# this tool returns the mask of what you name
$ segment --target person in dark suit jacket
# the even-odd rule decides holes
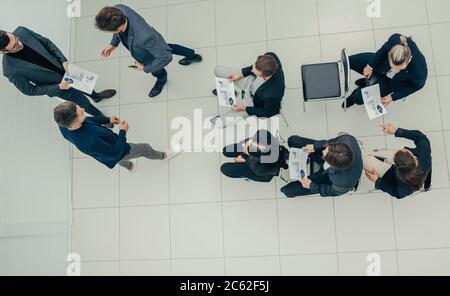
[[[371,181],[375,183],[375,188],[389,194],[398,199],[402,199],[409,196],[423,188],[426,180],[432,170],[432,156],[430,140],[420,131],[397,128],[392,124],[387,124],[383,126],[384,132],[388,135],[394,135],[399,138],[404,138],[413,141],[416,147],[393,150],[377,150],[372,153],[368,153],[363,150],[364,167],[366,175]]]
[[[341,135],[335,139],[319,141],[296,136],[291,137],[288,141],[289,147],[298,148],[302,149],[306,152],[310,153],[310,160],[314,162],[320,166],[320,170],[310,175],[308,179],[292,182],[280,190],[289,198],[318,194],[324,197],[334,197],[343,195],[351,191],[358,185],[363,169],[363,164],[360,147],[357,141],[353,136],[343,133]]]
[[[379,83],[382,97],[382,102],[386,107],[393,102],[403,99],[418,91],[424,87],[426,83],[428,75],[427,63],[425,58],[412,38],[408,38],[400,34],[393,34],[380,50],[375,53],[363,53],[351,56],[350,61],[351,69],[365,76],[365,78],[357,81],[358,88],[347,98],[347,108],[355,104],[361,105],[364,104],[362,96],[361,89],[366,86],[366,79],[371,80],[370,84]]]
[[[143,17],[126,5],[117,5],[113,7],[105,7],[96,15],[96,27],[102,31],[114,33],[110,46],[104,49],[101,54],[104,57],[109,57],[113,51],[117,48],[120,43],[129,50],[132,56],[137,62],[132,67],[146,73],[150,73],[158,79],[149,94],[150,97],[154,97],[160,94],[167,81],[167,71],[163,68],[171,62],[173,58],[173,54],[184,56],[179,62],[180,65],[186,66],[196,62],[202,62],[202,57],[193,50],[177,44],[167,44],[161,34],[148,24]]]
[[[0,31],[0,50],[3,55],[3,74],[10,82],[14,84],[19,91],[28,96],[36,96],[47,95],[50,97],[58,97],[65,100],[74,102],[82,107],[91,115],[98,116],[102,114],[97,108],[92,105],[86,96],[90,97],[97,103],[104,99],[111,98],[116,94],[116,90],[108,90],[98,93],[86,94],[70,87],[69,83],[62,81],[65,74],[68,70],[69,63],[66,58],[53,42],[25,27],[19,27],[12,33]]]
[[[226,78],[235,82],[236,87],[242,91],[241,102],[236,102],[232,107],[232,112],[225,112],[219,116],[212,118],[211,122],[215,125],[221,127],[225,127],[233,123],[237,120],[251,116],[255,116],[259,118],[269,118],[279,114],[281,107],[281,103],[285,93],[285,78],[281,61],[275,53],[270,52],[258,57],[255,64],[240,70],[233,68],[222,66],[217,66],[215,70],[215,75],[220,78]],[[217,90],[213,90],[213,94],[217,96]]]
[[[54,110],[54,118],[59,127],[63,137],[77,147],[83,153],[94,158],[112,170],[118,164],[131,172],[135,170],[135,164],[130,160],[142,157],[155,160],[164,160],[168,158],[167,153],[154,150],[149,144],[131,144],[127,143],[126,134],[130,128],[126,121],[121,121],[117,116],[107,117],[103,116],[91,117],[85,117],[84,109],[72,102],[66,102],[58,105]],[[108,129],[102,126],[106,124],[118,125],[120,129],[119,135]]]
[[[284,146],[280,145],[279,141],[266,130],[259,130],[253,137],[237,144],[226,146],[223,150],[224,156],[228,158],[234,158],[234,162],[222,164],[221,171],[225,176],[232,178],[242,178],[252,180],[258,182],[270,182],[274,176],[278,176],[281,169],[287,169],[288,150]]]

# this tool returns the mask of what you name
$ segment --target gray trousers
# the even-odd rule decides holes
[[[119,165],[125,168],[129,169],[131,166],[131,162],[130,160],[142,157],[153,160],[162,160],[163,154],[165,153],[154,150],[149,144],[131,144],[132,143],[129,144],[131,148],[129,154],[126,155],[119,163]]]
[[[246,106],[253,107],[253,100],[250,96],[249,92],[249,88],[251,84],[254,80],[254,76],[248,76],[234,82],[238,92],[237,102],[245,104]],[[223,127],[234,124],[240,120],[245,119],[250,116],[245,112],[237,112],[226,107],[219,107],[219,112],[220,120],[222,121]],[[242,74],[242,70],[235,68],[223,66],[216,66],[215,71],[216,77],[223,78],[227,78],[233,74]],[[246,92],[245,96],[243,99],[239,93],[240,90]],[[233,119],[227,121],[226,118]]]

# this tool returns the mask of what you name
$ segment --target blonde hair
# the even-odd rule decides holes
[[[397,45],[392,48],[389,53],[389,59],[391,63],[397,66],[399,66],[409,62],[411,59],[412,55],[411,50],[408,45],[407,37],[401,35],[400,40],[400,44]]]

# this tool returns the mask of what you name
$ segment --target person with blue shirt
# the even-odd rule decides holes
[[[380,50],[375,53],[363,53],[354,55],[349,57],[351,69],[364,76],[364,78],[356,81],[358,87],[346,100],[347,109],[355,104],[364,105],[361,89],[367,86],[378,83],[380,86],[383,106],[387,106],[396,101],[403,99],[420,90],[425,86],[428,75],[427,61],[412,38],[404,36],[400,34],[393,34]],[[366,84],[369,80],[369,85]],[[344,104],[341,105],[344,109]]]
[[[65,102],[58,105],[54,110],[54,118],[59,127],[63,137],[73,144],[83,153],[94,158],[112,170],[118,164],[131,172],[135,171],[135,164],[130,160],[142,157],[154,160],[164,160],[168,159],[167,153],[154,150],[149,144],[135,144],[127,143],[126,134],[130,128],[127,121],[121,121],[117,116],[107,117],[103,116],[91,117],[86,117],[84,109],[72,102]],[[108,124],[118,125],[120,129],[119,135],[104,126]]]

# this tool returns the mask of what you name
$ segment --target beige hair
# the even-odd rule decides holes
[[[389,59],[391,63],[397,66],[399,66],[409,62],[411,59],[412,55],[411,50],[408,45],[407,37],[401,35],[400,40],[401,43],[395,46],[390,50],[389,55]]]

